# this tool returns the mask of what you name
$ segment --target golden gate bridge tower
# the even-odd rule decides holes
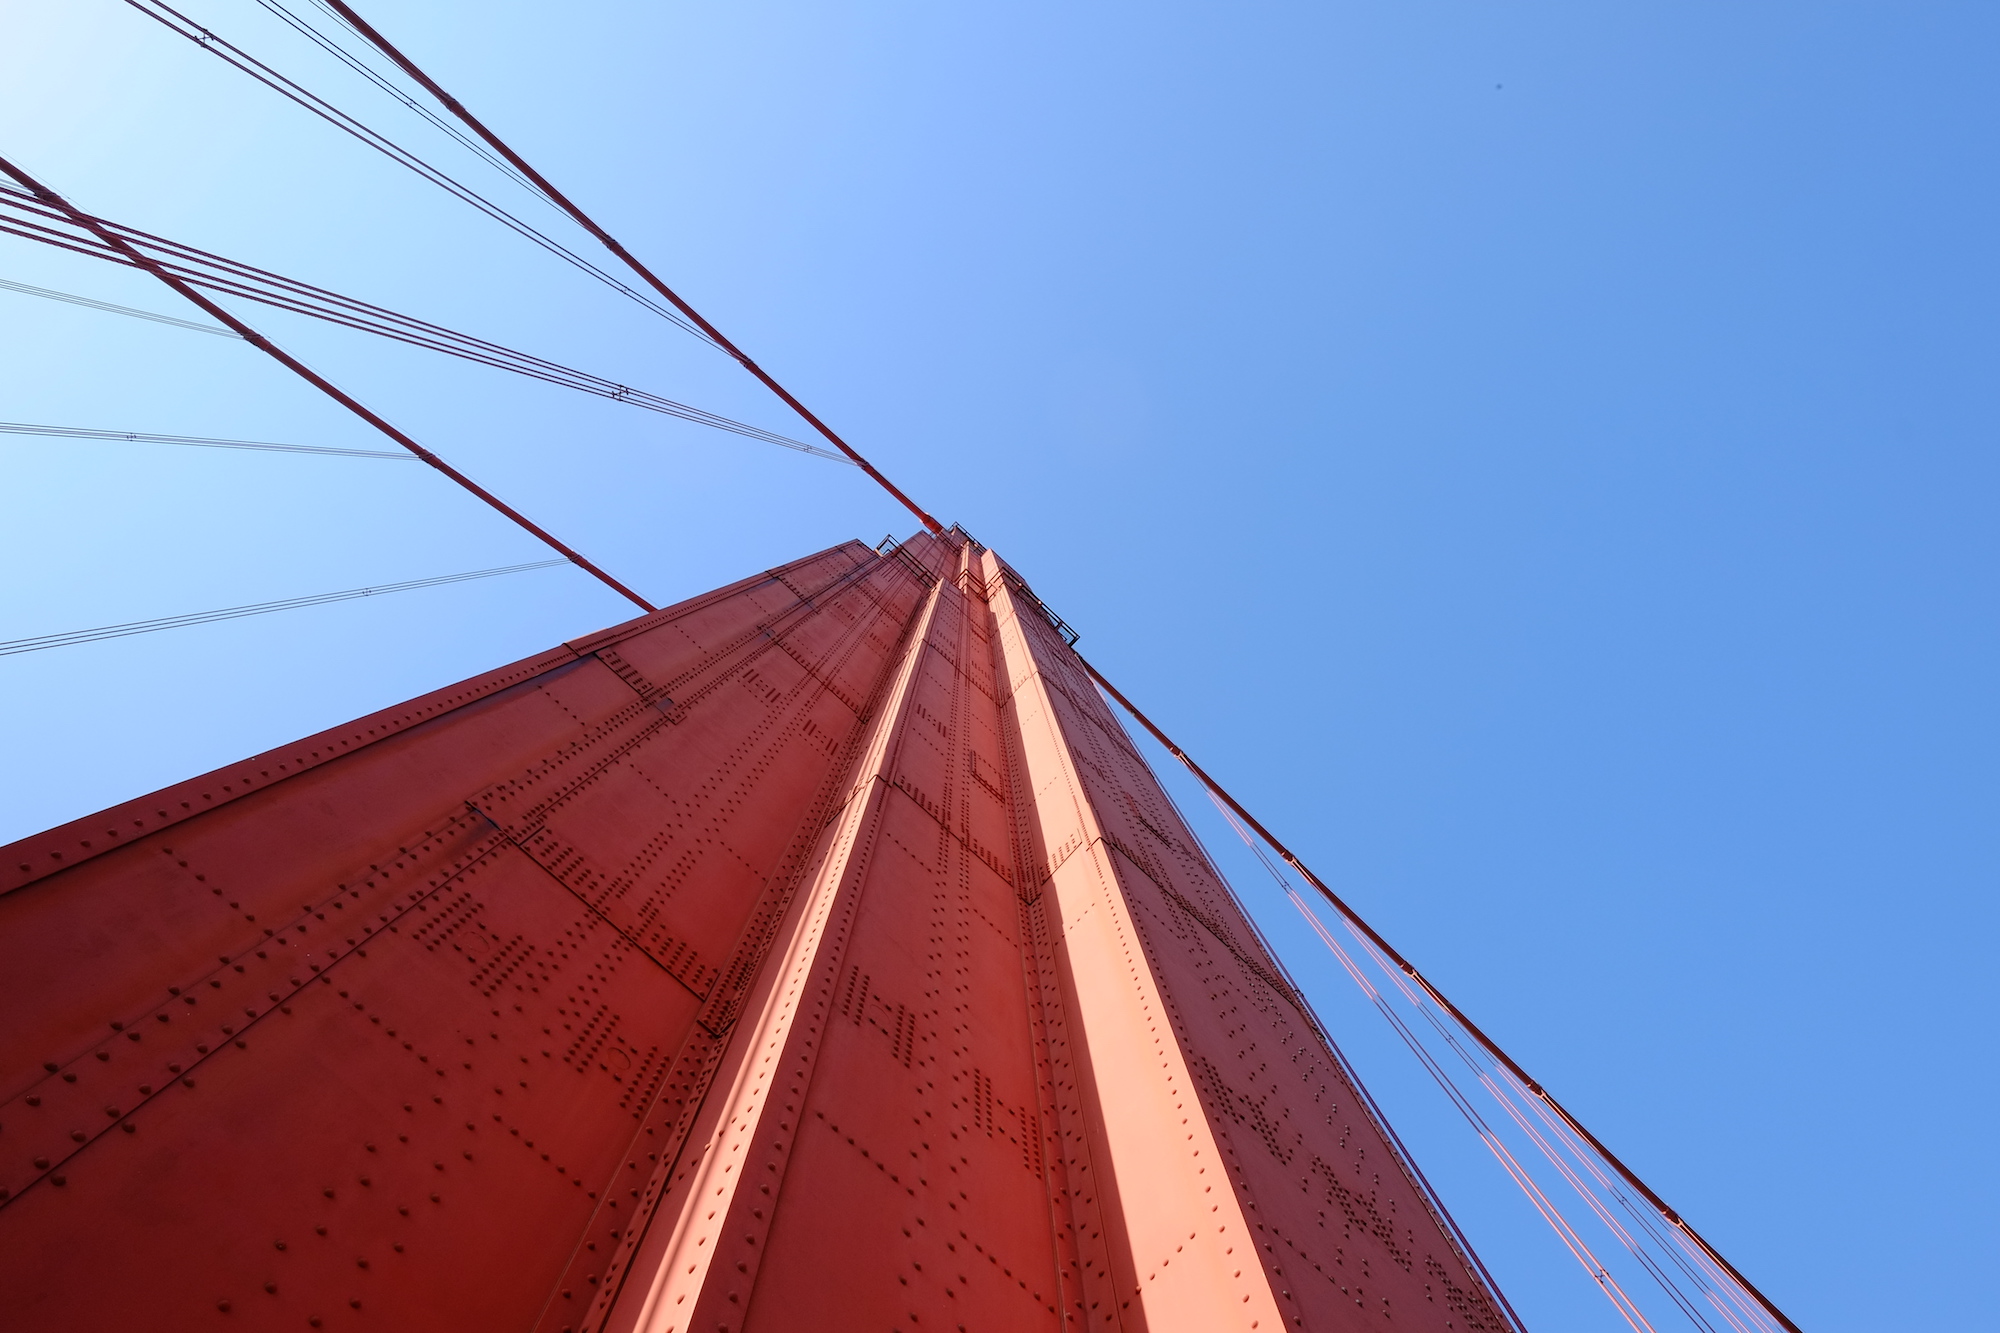
[[[955,530],[887,547],[841,546],[9,847],[0,917],[6,1085],[0,1092],[0,1276],[16,1327],[638,1330],[1508,1330],[1492,1286],[1099,696],[1057,622],[997,555]]]
[[[323,6],[492,156],[602,245],[633,286],[501,211],[159,0],[132,6],[704,339],[762,381],[832,448],[793,440],[95,216],[1,158],[0,230],[143,271],[641,609],[636,619],[0,849],[0,1329],[428,1333],[1029,1333],[1521,1333],[1523,1325],[1111,711],[1117,701],[1336,912],[1488,1086],[1699,1330],[1746,1333],[1797,1327],[1074,651],[1076,637],[998,552],[928,514],[341,0]],[[234,307],[249,300],[855,464],[922,522],[909,540],[839,545],[670,607],[657,607],[263,336]],[[1656,1329],[1505,1146],[1460,1106],[1635,1333]]]

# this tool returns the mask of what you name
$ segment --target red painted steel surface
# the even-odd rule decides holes
[[[1249,925],[1037,603],[995,557],[953,531],[879,555],[853,543],[5,849],[0,915],[0,1326],[65,1328],[567,1330],[1455,1329],[1506,1327]]]

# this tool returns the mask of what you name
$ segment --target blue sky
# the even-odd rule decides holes
[[[996,546],[1085,637],[1080,646],[1814,1333],[1993,1325],[1983,1278],[1996,1259],[1993,1133],[1996,375],[1995,11],[1975,4],[1029,4],[409,2],[364,10],[928,507]],[[0,152],[107,216],[781,430],[792,424],[732,367],[110,0],[15,0],[0,13]],[[613,595],[562,570],[0,660],[0,839],[28,833],[625,618]],[[532,560],[538,548],[443,482],[404,464],[1,437],[0,639]],[[908,530],[902,512],[851,469],[254,309],[260,327],[662,604],[839,540]],[[362,428],[239,344],[0,291],[0,420],[375,448]],[[1426,1102],[1324,956],[1208,825],[1203,830],[1538,1329],[1614,1328],[1611,1312]],[[533,216],[536,207],[311,52],[248,0],[187,0],[188,12]],[[179,315],[174,296],[141,276],[0,237],[0,277]]]

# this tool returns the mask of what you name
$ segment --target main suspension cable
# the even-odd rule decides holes
[[[102,244],[123,252],[137,266],[145,269],[169,287],[385,435],[646,612],[653,612],[656,607],[509,505],[272,342],[189,283],[73,205],[7,159],[0,157],[0,169],[45,204],[64,212],[73,222],[91,232]]]
[[[1162,745],[1213,795],[1229,808],[1363,936],[1446,1012],[1490,1055],[1586,1143],[1673,1226],[1756,1300],[1788,1333],[1802,1333],[1799,1327],[1526,1071],[1278,839],[1090,663],[1077,654],[1077,660],[1094,682]]]
[[[367,22],[344,0],[324,0],[353,30],[377,48],[513,166],[689,320],[910,511],[933,533],[943,533],[943,525],[915,502],[640,261],[636,257]]]

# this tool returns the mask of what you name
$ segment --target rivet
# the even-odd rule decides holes
[[[218,1310],[225,1313],[230,1311],[231,1307],[231,1303],[226,1299],[217,1301],[217,1306]]]
[[[275,1294],[277,1290],[276,1283],[267,1281],[264,1285],[264,1290],[270,1294]]]
[[[35,1167],[39,1169],[46,1169],[50,1164],[49,1159],[45,1156],[36,1156],[33,1160]]]
[[[66,1176],[59,1174],[50,1177],[53,1184],[57,1186],[62,1186],[66,1184]]]
[[[110,1058],[108,1051],[99,1050],[95,1054],[100,1061],[108,1061]]]
[[[276,1250],[283,1251],[287,1248],[286,1243],[282,1240],[278,1240],[274,1242]]]
[[[87,1136],[84,1131],[80,1130],[72,1130],[70,1137],[77,1142],[84,1142]]]

